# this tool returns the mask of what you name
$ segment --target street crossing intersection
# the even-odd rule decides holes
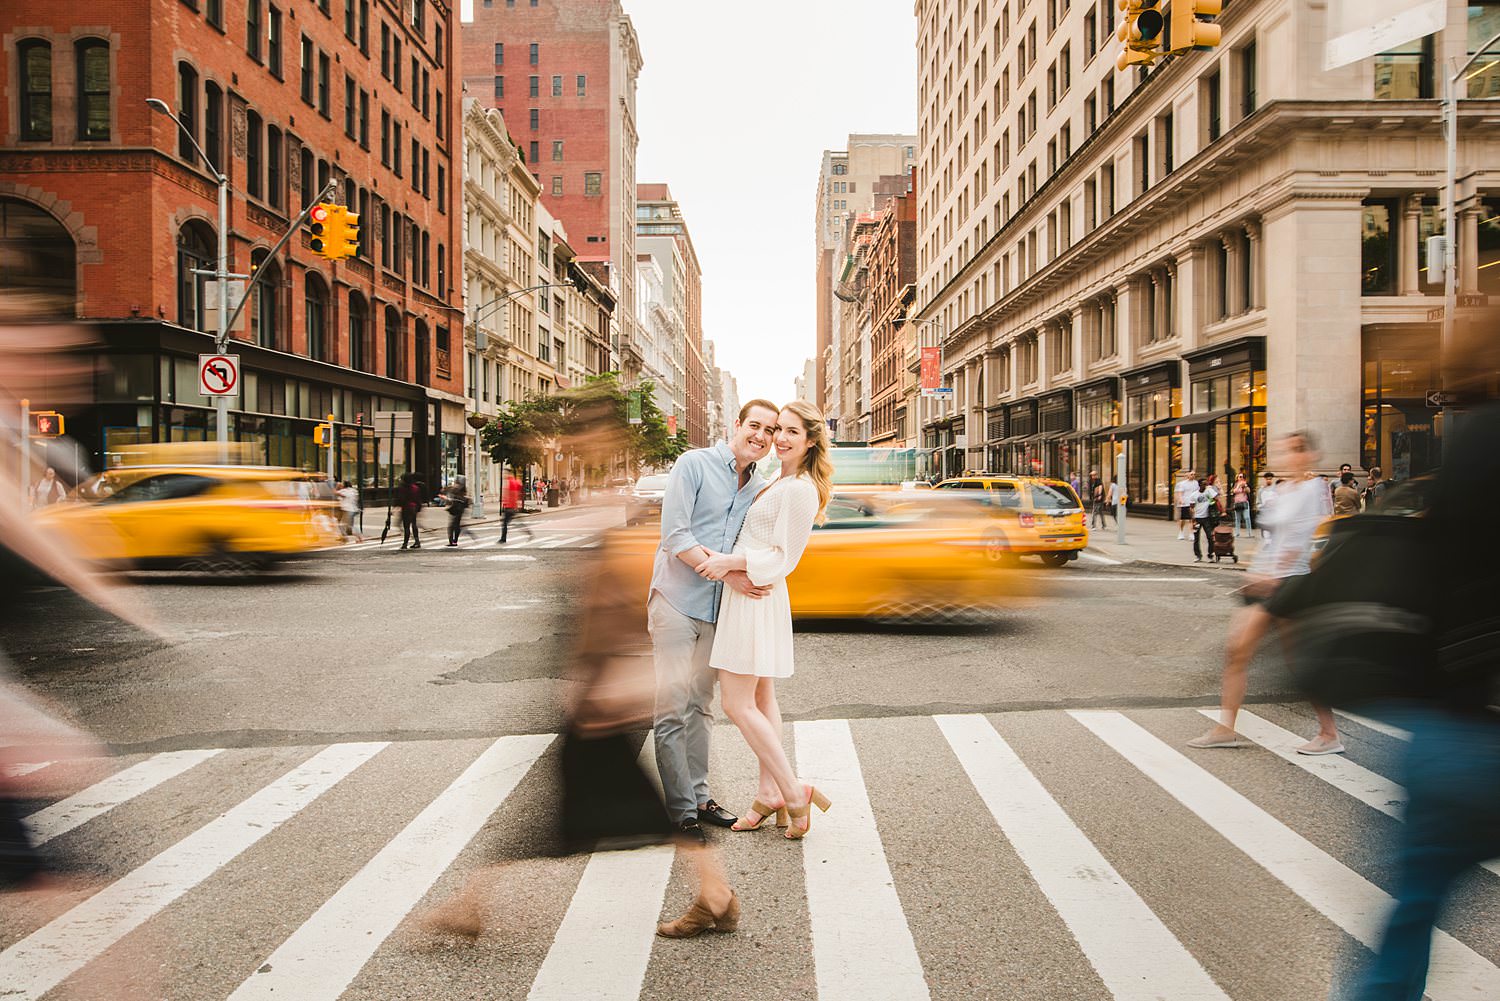
[[[1312,726],[1301,708],[1266,704],[1241,717],[1254,749],[1200,752],[1182,747],[1212,709],[1083,710],[796,722],[786,729],[794,761],[834,802],[801,844],[767,832],[711,834],[746,910],[739,933],[677,943],[654,938],[654,922],[680,913],[692,895],[691,869],[662,848],[567,859],[533,858],[537,830],[551,823],[557,798],[555,736],[179,750],[122,758],[80,793],[36,806],[28,821],[37,839],[64,858],[87,859],[89,886],[50,900],[12,895],[0,924],[0,997],[111,996],[88,989],[90,971],[107,970],[147,997],[197,998],[688,998],[703,975],[781,997],[843,999],[957,997],[1277,1000],[1321,996],[1376,939],[1394,881],[1385,847],[1398,829],[1404,793],[1395,778],[1406,732],[1369,719],[1343,718],[1348,755],[1309,759],[1290,752]],[[1500,998],[1500,867],[1468,873],[1435,941],[1430,998]],[[411,919],[489,863],[516,860],[494,871],[488,931],[471,947],[431,937]],[[721,725],[714,734],[714,795],[741,809],[753,790],[755,762],[736,733]],[[30,762],[31,778],[73,766]]]

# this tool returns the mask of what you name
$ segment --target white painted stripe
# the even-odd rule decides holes
[[[800,774],[832,799],[832,809],[826,815],[815,811],[812,831],[802,843],[818,996],[825,998],[928,999],[929,991],[919,957],[894,884],[869,800],[849,725],[843,719],[795,723],[796,751]]]
[[[583,535],[575,535],[575,536],[560,538],[543,544],[540,548],[558,548],[580,541],[587,537]]]
[[[37,844],[45,843],[156,787],[220,753],[218,748],[161,753],[127,768],[79,792],[30,815],[25,822]]]
[[[1125,561],[1117,560],[1099,555],[1086,550],[1080,552],[1080,559],[1106,565],[1123,565]]]
[[[341,744],[330,746],[170,848],[0,953],[0,984],[5,984],[7,1001],[34,1001],[266,836],[387,746],[386,742]]]
[[[265,973],[252,973],[230,997],[234,999],[335,999],[344,992],[379,947],[486,823],[554,739],[552,735],[503,737],[488,747],[473,763],[276,950],[264,962]]]
[[[1120,713],[1105,711],[1069,711],[1071,715],[1221,835],[1323,915],[1365,945],[1373,948],[1381,933],[1385,917],[1394,902],[1390,896],[1287,827],[1239,793]],[[1434,931],[1427,995],[1435,1001],[1500,996],[1500,969],[1443,931]]]
[[[1375,732],[1403,741],[1411,741],[1413,734],[1409,731],[1384,722],[1343,710],[1335,710],[1336,715],[1340,716]]]
[[[547,955],[529,991],[528,1001],[575,1001],[578,997],[607,1001],[635,1001],[641,994],[676,850],[671,844],[624,851],[597,853],[590,858]],[[653,735],[648,732],[639,756],[639,766],[648,776],[656,776]]]
[[[508,541],[503,545],[509,549],[523,548],[535,545],[539,542],[543,541],[543,537],[535,534],[533,534],[524,541]]]
[[[1227,999],[1227,995],[1133,889],[1108,862],[983,716],[935,716],[935,720],[987,807],[1039,886],[1067,925],[1082,950],[1114,998],[1124,1001],[1156,1001],[1160,999]]]
[[[1373,808],[1398,820],[1402,819],[1407,796],[1403,786],[1340,755],[1322,755],[1312,756],[1296,753],[1295,747],[1305,742],[1301,737],[1242,709],[1238,714],[1237,728],[1240,733],[1284,759]],[[1500,861],[1486,861],[1482,867],[1500,876]],[[1200,709],[1202,714],[1216,721],[1220,718],[1218,709]]]
[[[1063,583],[1080,582],[1106,582],[1115,584],[1149,582],[1200,583],[1207,582],[1208,578],[1188,577],[1148,577],[1125,575],[1091,575],[1076,572],[1070,573],[1066,571],[1053,579]]]
[[[42,762],[20,763],[5,766],[5,774],[9,777],[18,778],[49,767],[54,762],[48,761]]]

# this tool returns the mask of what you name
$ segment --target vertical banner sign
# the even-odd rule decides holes
[[[632,391],[628,394],[627,405],[627,419],[629,424],[638,425],[642,423],[642,399],[640,391]]]
[[[669,415],[667,418],[667,431],[670,436],[675,436],[677,433],[678,425],[676,415]]]
[[[932,398],[946,398],[952,396],[952,387],[942,386],[942,351],[939,346],[921,347],[920,364],[920,387],[922,396]]]

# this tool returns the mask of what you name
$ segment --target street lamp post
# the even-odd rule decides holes
[[[227,352],[229,339],[228,319],[229,315],[228,221],[229,177],[216,167],[181,120],[175,115],[164,101],[149,97],[146,102],[151,109],[172,118],[206,166],[214,172],[218,188],[218,245],[217,264],[214,274],[218,286],[217,330],[215,341],[215,352],[221,354]],[[220,463],[228,464],[228,422],[229,400],[225,394],[215,397],[216,431]]]
[[[936,325],[938,333],[934,339],[934,345],[923,345],[920,331],[918,336],[919,368],[920,374],[920,352],[924,346],[933,346],[942,347],[942,315],[922,320],[903,319],[902,323],[911,323],[920,329],[929,325]],[[916,432],[920,441],[925,422],[922,418],[923,412],[928,410],[931,405],[924,407],[919,404],[918,409],[919,413]],[[942,409],[944,418],[948,417],[948,408],[945,404]],[[922,394],[921,386],[919,384],[919,400],[926,398]],[[945,455],[941,461],[943,466],[946,462]]]
[[[1466,74],[1479,57],[1500,41],[1500,33],[1486,41],[1451,77],[1445,74],[1442,117],[1446,150],[1444,269],[1444,290],[1445,296],[1441,330],[1440,351],[1441,362],[1446,368],[1454,348],[1454,328],[1457,303],[1457,227],[1456,223],[1458,130],[1458,86],[1466,81]],[[1442,413],[1446,417],[1451,405],[1445,395]],[[1445,426],[1444,440],[1452,440]],[[1478,253],[1475,246],[1469,253]]]

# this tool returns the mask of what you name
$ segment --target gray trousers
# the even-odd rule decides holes
[[[697,818],[697,807],[709,800],[708,773],[713,698],[716,672],[708,666],[715,632],[715,624],[685,616],[659,594],[652,594],[648,606],[648,624],[653,643],[656,686],[654,721],[654,749],[668,814],[674,822]]]

